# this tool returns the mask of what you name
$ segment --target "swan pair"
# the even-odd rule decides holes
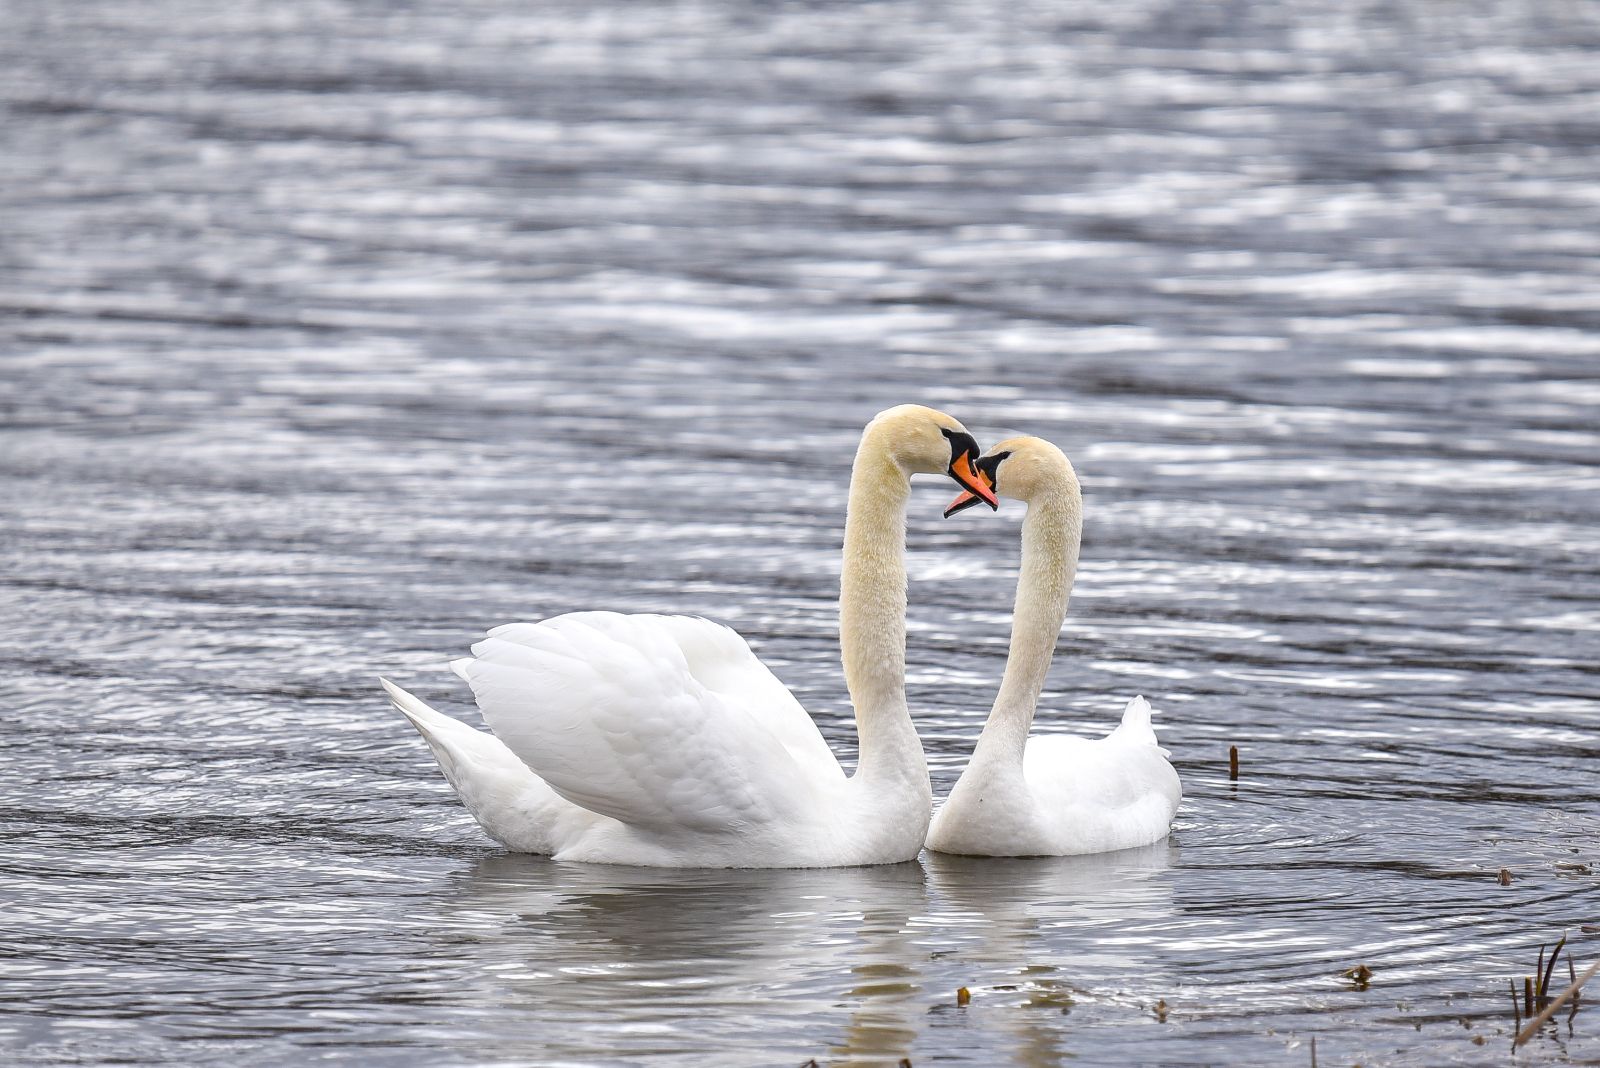
[[[584,612],[495,628],[452,668],[470,684],[492,735],[445,716],[384,679],[389,698],[422,734],[461,800],[487,833],[510,849],[576,861],[679,867],[817,867],[895,863],[914,859],[922,848],[985,855],[1074,854],[1139,846],[1164,838],[1181,795],[1180,783],[1155,738],[1143,698],[1131,702],[1119,727],[1103,740],[1027,736],[1076,573],[1082,501],[1071,465],[1055,447],[1037,438],[1015,438],[982,457],[971,434],[956,419],[930,408],[905,404],[879,414],[865,429],[853,464],[845,532],[840,607],[842,660],[860,737],[857,771],[848,777],[808,714],[735,632],[694,617]],[[1004,495],[1029,502],[1011,648],[1002,687],[970,764],[930,827],[931,783],[905,697],[905,513],[913,473],[947,473],[964,491],[945,514]]]

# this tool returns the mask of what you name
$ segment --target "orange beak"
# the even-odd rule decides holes
[[[998,500],[993,490],[993,481],[987,473],[973,467],[970,456],[963,454],[953,459],[948,473],[966,490],[947,507],[944,513],[946,518],[981,501],[998,510]]]

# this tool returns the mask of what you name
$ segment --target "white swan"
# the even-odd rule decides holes
[[[1082,524],[1082,499],[1075,471],[1059,449],[1041,438],[1019,437],[999,444],[976,463],[982,476],[993,481],[997,495],[1028,502],[1022,530],[1022,555],[1009,653],[1001,688],[967,767],[932,822],[926,845],[945,853],[1000,856],[1087,854],[1146,845],[1165,838],[1181,798],[1181,784],[1150,724],[1151,706],[1140,696],[1128,703],[1119,727],[1098,740],[1059,735],[1027,737],[1066,610],[1078,562]],[[966,493],[951,504],[947,516],[975,502]]]
[[[383,679],[390,698],[426,739],[446,776],[485,831],[510,849],[567,860],[680,867],[815,867],[891,863],[915,859],[927,833],[932,795],[923,751],[906,705],[904,686],[905,607],[904,517],[912,473],[945,473],[995,507],[994,493],[972,468],[978,446],[957,420],[929,408],[905,404],[879,414],[865,429],[854,461],[845,530],[840,609],[842,659],[859,733],[859,767],[848,779],[807,713],[734,631],[699,618],[588,612],[498,627],[453,668],[470,683],[492,736],[452,720]]]

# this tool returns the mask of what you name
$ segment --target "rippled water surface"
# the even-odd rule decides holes
[[[1600,717],[1595,700],[1600,612],[1600,13],[1593,4],[725,4],[13,3],[0,30],[0,745],[0,1042],[10,1063],[867,1064],[1310,1064],[1420,1065],[1504,1063],[1515,1024],[1510,989],[1564,931],[1580,966],[1600,957]],[[906,399],[944,406],[987,442],[1020,430],[1049,436],[1075,458],[1088,495],[1084,562],[1038,730],[1103,731],[1134,692],[1151,696],[1188,793],[1170,842],[1130,854],[1059,860],[956,861],[837,871],[678,872],[583,866],[507,854],[484,839],[374,682],[381,671],[474,723],[467,692],[442,666],[491,624],[584,608],[705,613],[741,629],[848,756],[854,733],[836,658],[838,544],[854,437],[873,412]],[[1020,508],[940,520],[950,487],[930,482],[912,497],[910,693],[940,793],[955,780],[1004,660]],[[1600,1009],[1548,1025],[1518,1063],[1600,1063]]]

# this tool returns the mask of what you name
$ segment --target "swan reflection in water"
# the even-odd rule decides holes
[[[1057,1064],[1070,1034],[1058,1017],[1099,976],[1148,975],[1137,928],[1171,917],[1172,901],[1163,874],[1175,850],[1164,844],[1116,853],[1068,858],[965,858],[926,853],[919,862],[860,868],[751,870],[657,869],[558,863],[516,854],[485,857],[458,878],[433,940],[476,980],[461,990],[480,1025],[455,1033],[483,1053],[583,1060],[703,1057],[703,1063],[746,1063],[753,1049],[770,1050],[772,1060],[849,1065],[885,1065],[939,1047],[944,1028],[990,1031],[984,1045],[1020,1064]],[[954,991],[965,984],[974,990],[973,1006],[956,1008]]]
[[[926,852],[923,857],[934,907],[926,922],[940,928],[941,941],[957,943],[939,963],[941,972],[958,981],[937,993],[952,1005],[956,985],[972,990],[972,1005],[955,1013],[935,1012],[936,1027],[953,1018],[966,1029],[961,1046],[971,1048],[973,1027],[983,1033],[980,1047],[1006,1053],[1009,1064],[1055,1065],[1074,1054],[1064,1046],[1074,1033],[1061,1020],[1080,1000],[1113,998],[1135,976],[1141,988],[1158,979],[1159,964],[1151,957],[1149,928],[1171,922],[1175,910],[1169,883],[1162,877],[1177,859],[1177,846],[1166,841],[1111,853],[1063,857],[981,858]]]

